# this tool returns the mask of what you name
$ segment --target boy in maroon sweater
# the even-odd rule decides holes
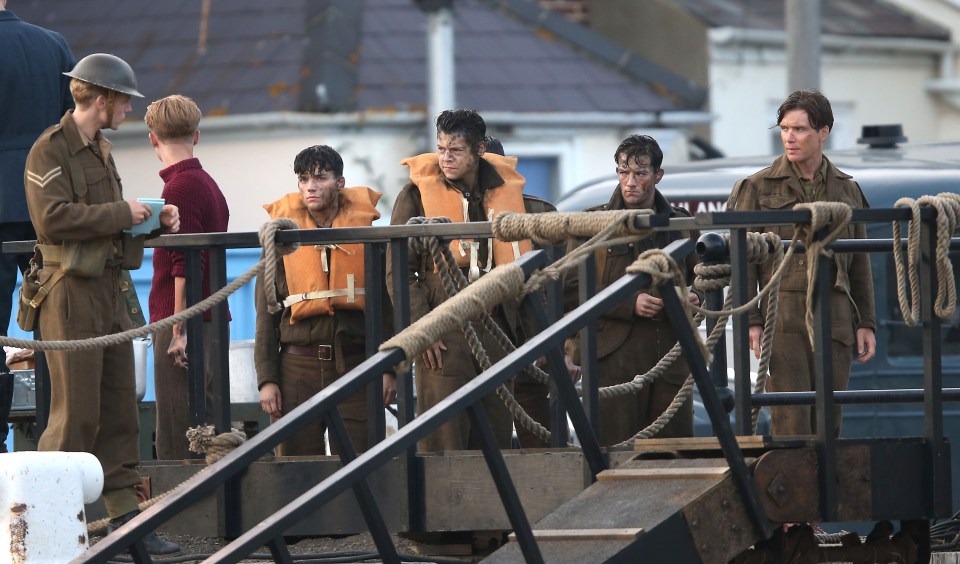
[[[173,95],[150,103],[144,119],[149,129],[149,139],[164,167],[159,174],[165,182],[162,195],[167,204],[177,205],[181,214],[180,233],[226,232],[230,212],[224,196],[218,186],[193,155],[193,150],[199,139],[200,110],[190,98]],[[189,457],[185,432],[191,424],[189,410],[189,382],[187,373],[186,322],[154,334],[154,373],[157,415],[156,448],[158,460],[181,460]],[[150,323],[155,322],[186,309],[186,273],[183,253],[156,248],[153,259],[154,272],[149,299]],[[203,297],[210,296],[210,285],[207,273],[208,256],[205,250],[201,259]],[[208,411],[216,400],[211,393],[213,375],[208,363],[205,369]],[[203,343],[206,350],[211,350],[209,323],[211,314],[207,311],[204,315]]]

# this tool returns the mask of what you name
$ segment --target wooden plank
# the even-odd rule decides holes
[[[538,541],[561,541],[565,540],[586,541],[632,541],[646,532],[641,528],[617,528],[615,529],[555,529],[533,530],[534,538]],[[512,532],[508,537],[511,542],[516,542],[516,535]]]
[[[454,451],[438,455],[429,454],[422,456],[424,470],[425,524],[426,530],[508,530],[512,529],[481,451]],[[583,478],[584,464],[582,454],[573,450],[537,453],[519,453],[503,451],[504,458],[530,523],[534,523],[583,491],[585,487]]]
[[[598,474],[597,481],[632,480],[692,479],[719,479],[724,477],[729,469],[725,467],[693,467],[689,468],[623,468],[604,471]]]
[[[663,438],[639,439],[635,441],[635,452],[646,452],[716,450],[720,449],[717,437],[692,437],[688,438]],[[741,449],[748,449],[769,448],[772,444],[769,437],[755,436],[741,436],[735,437]]]

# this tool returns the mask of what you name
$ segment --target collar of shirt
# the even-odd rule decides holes
[[[811,180],[804,178],[797,164],[793,162],[790,162],[791,169],[799,181],[804,193],[808,200],[815,200],[820,188],[824,185],[827,168],[827,158],[822,158],[821,166]]]
[[[94,139],[90,139],[80,128],[77,128],[81,138],[85,145],[91,146],[94,151],[99,153],[105,163],[108,161],[112,144],[98,131]]]

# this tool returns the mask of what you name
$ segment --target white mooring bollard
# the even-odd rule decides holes
[[[16,564],[66,562],[82,554],[89,546],[84,503],[92,503],[100,496],[103,486],[103,472],[99,461],[92,454],[69,452],[14,452],[0,455],[0,560]]]

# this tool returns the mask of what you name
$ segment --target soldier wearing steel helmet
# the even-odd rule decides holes
[[[75,340],[120,332],[133,327],[124,294],[122,270],[139,268],[143,257],[143,236],[133,237],[123,231],[146,221],[153,213],[149,206],[135,200],[124,200],[122,186],[111,152],[111,144],[100,130],[117,129],[131,108],[131,97],[141,97],[133,70],[124,60],[110,54],[93,54],[82,59],[67,75],[71,77],[70,90],[76,106],[37,139],[27,158],[24,182],[29,214],[37,233],[37,242],[44,261],[38,277],[47,294],[39,309],[38,325],[45,340]],[[51,382],[50,420],[38,443],[40,451],[78,451],[94,453],[104,470],[103,499],[113,527],[123,524],[139,512],[135,486],[139,482],[138,416],[132,343],[127,342],[103,348],[46,352]],[[167,554],[179,551],[179,546],[152,533],[143,539],[149,553]],[[157,232],[179,231],[179,214],[176,206],[163,206]]]

